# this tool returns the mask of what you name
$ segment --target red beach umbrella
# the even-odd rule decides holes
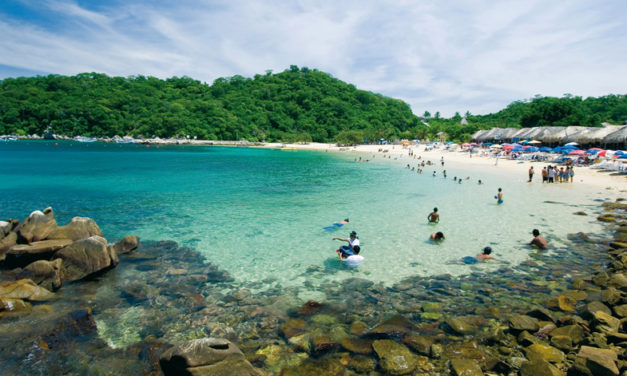
[[[597,150],[602,151],[603,149],[597,147],[588,149],[589,150]]]
[[[570,155],[586,155],[586,152],[582,150],[574,150],[568,153]]]
[[[597,152],[597,156],[605,157],[607,152],[607,150],[604,150],[598,153]]]
[[[504,144],[503,149],[510,150],[516,147],[515,145],[505,145]]]

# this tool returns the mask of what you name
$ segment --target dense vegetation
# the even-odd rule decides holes
[[[426,113],[421,117],[415,116],[408,105],[402,101],[358,89],[323,72],[292,66],[288,70],[274,75],[271,71],[249,78],[238,76],[217,79],[211,86],[188,77],[175,77],[164,80],[142,76],[123,78],[94,73],[85,73],[70,77],[54,75],[25,78],[8,78],[0,81],[0,134],[42,134],[46,129],[62,135],[108,136],[179,137],[187,135],[201,139],[265,141],[304,141],[353,143],[382,138],[436,138],[444,131],[451,140],[466,141],[477,129],[546,125],[576,125],[599,126],[602,121],[621,123],[627,120],[627,95],[615,95],[584,99],[567,95],[563,98],[537,97],[529,101],[515,102],[497,113],[486,115],[464,115],[468,124],[461,125],[462,116],[458,114],[448,119]]]

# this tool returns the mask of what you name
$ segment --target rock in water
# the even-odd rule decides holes
[[[479,365],[476,361],[469,359],[451,359],[451,367],[454,372],[454,375],[461,376],[482,376],[484,375]]]
[[[600,349],[587,346],[582,346],[577,356],[577,360],[584,364],[593,375],[600,376],[616,376],[620,374],[616,364],[617,360],[617,354],[610,350]]]
[[[72,240],[66,239],[60,239],[56,240],[46,240],[33,242],[29,244],[19,244],[11,247],[7,254],[12,255],[37,255],[41,254],[50,253],[63,248],[71,244],[72,244]]]
[[[69,246],[62,249],[55,254],[54,259],[58,258],[63,260],[63,268],[66,281],[74,281],[79,280],[99,271],[116,266],[118,262],[117,255],[113,249],[107,247],[107,240],[98,236],[93,236],[87,239],[77,241]]]
[[[55,295],[53,293],[39,286],[29,279],[22,279],[17,281],[8,281],[0,282],[0,298],[6,298],[23,299],[33,301],[40,301],[52,299]]]
[[[380,365],[387,373],[394,375],[403,375],[410,374],[417,368],[417,356],[412,353],[407,347],[392,340],[377,340],[372,345],[380,360]]]
[[[93,219],[85,217],[74,217],[68,225],[57,227],[46,239],[70,239],[74,241],[85,239],[95,235],[102,237],[103,233]]]
[[[63,285],[62,266],[62,259],[57,259],[52,261],[39,260],[30,264],[18,273],[18,278],[25,279],[30,279],[37,284],[49,290],[57,290]]]
[[[113,247],[115,251],[118,255],[127,253],[137,248],[139,243],[139,239],[133,235],[128,235],[114,245],[109,247]]]
[[[43,212],[39,211],[35,211],[30,214],[28,218],[21,222],[16,229],[16,232],[28,243],[35,241],[43,240],[54,231],[57,229],[57,225],[52,208],[48,207]]]
[[[175,375],[220,376],[229,376],[233,375],[250,376],[263,376],[262,372],[254,368],[245,358],[243,353],[234,344],[227,340],[215,338],[203,338],[189,341],[180,345],[172,347],[164,352],[160,358],[160,366],[165,376]]]

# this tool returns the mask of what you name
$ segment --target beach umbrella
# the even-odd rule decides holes
[[[487,142],[482,144],[485,146],[491,146],[494,144],[490,142]]]
[[[449,141],[444,144],[448,145],[453,144],[453,142],[451,141]]]
[[[595,149],[588,149],[587,152],[589,154],[595,154],[599,153],[604,150],[597,148],[593,148]]]
[[[604,151],[600,151],[597,155],[602,157],[606,156],[607,152],[606,150],[602,150]]]
[[[541,147],[540,146],[539,151],[544,152],[551,152],[552,149],[549,147],[544,146],[546,147]]]
[[[617,150],[619,151],[615,151],[614,154],[617,155],[622,155],[627,154],[627,153],[621,150]]]
[[[560,153],[562,150],[562,148],[558,146],[552,149],[551,150],[552,153]]]
[[[585,155],[586,153],[585,151],[581,150],[573,150],[568,153],[570,155]]]
[[[509,144],[507,145],[505,145],[504,144],[503,149],[510,150],[514,149],[516,146],[517,145]],[[518,146],[520,146],[519,144]]]
[[[619,159],[627,159],[627,154],[621,154],[623,155],[619,155],[618,158]]]
[[[589,150],[593,150],[602,151],[603,149],[597,147],[588,149]]]
[[[536,140],[532,140],[527,142],[529,144],[540,144],[543,142]]]
[[[498,144],[494,144],[496,145],[492,145],[491,144],[490,149],[500,149],[504,147]]]
[[[522,145],[517,143],[513,143],[510,145],[517,146],[522,146]]]
[[[540,149],[536,147],[532,147],[534,146],[530,147],[529,147],[524,150],[527,152],[536,152],[540,151]]]
[[[565,146],[575,146],[580,145],[576,142],[572,142],[565,144]]]
[[[474,142],[470,143],[471,146],[477,146],[478,144]]]

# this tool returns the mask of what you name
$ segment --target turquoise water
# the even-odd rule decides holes
[[[555,248],[568,247],[567,233],[602,231],[594,216],[575,216],[574,212],[593,208],[597,199],[612,198],[612,191],[600,192],[573,184],[526,184],[526,165],[522,166],[519,176],[508,175],[497,169],[480,175],[447,163],[448,179],[442,179],[440,166],[426,167],[422,175],[403,168],[406,164],[417,165],[414,159],[387,160],[377,156],[368,163],[355,162],[355,154],[226,147],[130,145],[64,142],[20,142],[0,143],[0,218],[25,218],[31,211],[51,206],[59,223],[64,224],[74,216],[86,216],[95,219],[110,242],[133,233],[145,240],[171,240],[196,249],[209,261],[228,271],[238,281],[258,291],[271,286],[302,286],[300,298],[323,298],[317,288],[326,282],[356,276],[390,285],[408,276],[448,273],[458,275],[478,270],[495,270],[506,264],[513,266],[527,259],[531,250],[523,245],[531,239],[530,230],[538,227]],[[342,268],[334,251],[341,243],[332,237],[346,237],[352,229],[358,232],[366,261],[356,271]],[[448,264],[449,260],[475,254],[490,244],[498,261],[474,266]],[[441,221],[438,225],[427,225],[426,218],[435,205],[440,209]],[[351,223],[336,231],[326,231],[321,228],[349,216]],[[443,231],[447,239],[438,246],[426,240],[434,231]],[[493,198],[498,187],[503,187],[505,204],[498,206]],[[453,183],[453,176],[472,177],[461,184]],[[433,169],[439,173],[437,177],[430,176]],[[485,184],[477,185],[476,179],[482,179]]]

